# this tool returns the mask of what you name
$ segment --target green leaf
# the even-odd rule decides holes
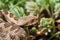
[[[14,7],[15,6],[11,4],[9,7],[11,12],[16,16],[19,17],[19,15],[18,10]]]
[[[54,13],[54,18],[57,19],[59,15],[58,16],[58,11]]]
[[[32,34],[36,34],[37,29],[34,27],[32,27],[31,32]]]
[[[14,5],[18,6],[16,5],[20,5],[24,3],[26,1],[24,0],[20,0]]]
[[[0,9],[4,8],[5,5],[2,0],[0,0]]]
[[[56,12],[60,9],[60,3],[56,3],[54,9],[55,13]]]
[[[42,27],[47,27],[49,26],[47,25],[52,26],[52,22],[51,23],[49,22],[54,20],[51,20],[51,18],[43,18],[45,17],[41,18],[40,25],[41,23]]]
[[[19,18],[20,17],[24,16],[25,15],[24,10],[25,9],[18,7],[20,6],[15,6],[12,4],[10,5],[9,6],[10,10],[13,14]]]
[[[36,3],[41,6],[47,6],[49,2],[48,0],[36,0]]]
[[[55,5],[56,1],[57,0],[49,0],[51,8],[52,7]]]

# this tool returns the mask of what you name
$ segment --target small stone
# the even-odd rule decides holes
[[[48,32],[46,32],[45,35],[48,35]]]

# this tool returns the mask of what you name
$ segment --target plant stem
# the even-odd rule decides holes
[[[53,15],[54,11],[53,13],[53,7],[51,7],[52,19],[54,20],[53,23],[53,29],[54,27],[53,31],[55,34],[56,29],[55,28],[55,23],[54,25],[55,21],[54,14]]]
[[[29,30],[27,26],[26,29],[26,33],[27,31],[26,37],[27,35],[26,40],[28,40],[29,34]]]
[[[47,7],[46,9],[47,11],[51,18],[51,14],[49,9]]]
[[[41,15],[41,11],[42,12],[44,8],[42,7],[39,12],[38,17],[38,24],[40,24]]]
[[[53,8],[51,8],[52,15],[52,19],[54,17],[53,14]]]
[[[23,1],[19,1],[16,5],[15,3],[16,6],[24,2],[26,0],[21,0]]]
[[[60,31],[51,36],[48,40],[51,40],[54,36],[59,35],[60,35]]]

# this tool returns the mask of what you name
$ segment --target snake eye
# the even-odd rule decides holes
[[[16,17],[13,18],[16,20],[18,20],[18,18]]]

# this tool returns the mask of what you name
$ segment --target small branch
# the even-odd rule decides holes
[[[57,35],[60,35],[60,31],[51,36],[48,40],[50,40]]]
[[[29,34],[29,30],[27,26],[26,29],[26,34],[27,32],[26,36],[26,40],[28,40]]]
[[[41,12],[42,12],[44,8],[42,7],[39,12],[38,17],[38,24],[40,24]]]
[[[47,11],[51,18],[51,14],[49,9],[47,7],[46,9]]]

